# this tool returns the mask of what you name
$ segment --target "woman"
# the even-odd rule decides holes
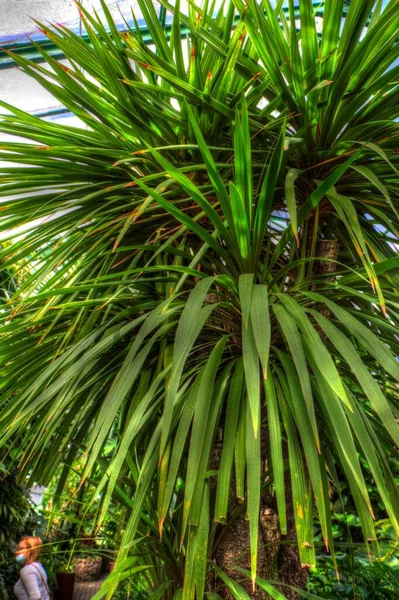
[[[15,557],[18,563],[23,565],[20,573],[20,577],[14,587],[14,593],[18,600],[49,600],[50,597],[47,580],[47,575],[44,568],[37,559],[42,549],[42,540],[38,537],[23,537],[19,543],[15,553]]]

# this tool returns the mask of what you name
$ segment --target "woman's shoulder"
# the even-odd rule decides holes
[[[35,562],[27,564],[22,567],[21,572],[26,573],[35,572],[37,573],[38,572],[38,568],[44,571],[44,567],[41,564],[41,563],[35,561]]]
[[[21,569],[20,572],[21,573],[23,574],[31,572],[35,570],[32,563],[24,565]]]
[[[32,565],[24,565],[20,571],[20,573],[30,573],[28,572],[32,570]]]

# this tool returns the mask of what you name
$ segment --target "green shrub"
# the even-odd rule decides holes
[[[0,463],[0,478],[1,482],[0,489],[0,600],[6,600],[13,598],[12,589],[15,582],[18,578],[18,568],[14,556],[14,549],[20,537],[27,533],[27,519],[30,512],[30,508],[27,492],[25,488],[17,483],[14,476],[7,471],[4,465]]]
[[[346,554],[339,557],[339,582],[337,579],[331,559],[321,559],[318,567],[311,569],[308,586],[308,590],[322,598],[330,600],[399,600],[399,565],[395,563],[376,562],[372,565],[367,559],[355,557]]]
[[[117,589],[112,596],[112,600],[146,600],[150,594],[148,586],[144,578],[135,576],[134,580],[125,580],[119,584]]]

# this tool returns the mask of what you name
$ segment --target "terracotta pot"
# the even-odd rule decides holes
[[[71,572],[62,572],[57,574],[57,579],[58,587],[56,595],[57,600],[72,600],[73,596],[74,585],[75,579],[75,573]]]
[[[112,572],[114,570],[115,566],[115,562],[113,561],[109,561],[109,572]]]

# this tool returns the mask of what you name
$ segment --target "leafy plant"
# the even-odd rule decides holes
[[[18,537],[23,533],[26,521],[30,508],[26,492],[22,486],[17,484],[13,475],[3,471],[1,474],[0,499],[0,541],[2,549],[8,545],[12,545],[16,542]]]
[[[371,565],[364,559],[357,558],[353,559],[347,555],[339,556],[339,563],[340,581],[336,579],[333,566],[329,560],[322,560],[318,566],[311,570],[310,579],[308,589],[322,598],[328,598],[328,600],[342,600],[346,599],[361,600],[395,600],[399,593],[399,575],[398,566],[387,564],[383,562],[377,562]]]
[[[148,597],[148,591],[145,583],[136,577],[131,581],[126,581],[121,584],[113,595],[113,600],[146,600]]]
[[[364,464],[368,463],[381,501],[398,535],[399,494],[387,457],[397,458],[399,354],[397,331],[398,137],[397,35],[399,14],[395,0],[382,9],[379,0],[352,0],[342,25],[344,0],[325,0],[320,36],[317,15],[308,0],[282,11],[282,2],[226,2],[215,16],[213,3],[190,7],[188,16],[164,2],[174,19],[166,31],[159,22],[151,2],[139,1],[152,40],[149,47],[135,24],[119,34],[103,1],[107,26],[80,7],[90,44],[63,26],[40,26],[44,34],[66,54],[67,67],[38,46],[48,68],[11,53],[17,64],[40,83],[82,121],[84,129],[47,122],[5,104],[0,130],[28,141],[5,141],[0,152],[3,163],[0,195],[8,201],[0,228],[14,242],[0,253],[5,268],[33,266],[2,313],[2,383],[6,399],[0,422],[5,431],[0,441],[17,440],[24,452],[21,473],[47,483],[62,463],[59,494],[76,459],[85,456],[84,480],[102,468],[92,499],[102,498],[96,525],[101,526],[112,500],[117,498],[125,512],[117,567],[106,586],[110,596],[120,582],[138,572],[146,574],[155,597],[201,598],[215,588],[216,574],[239,596],[245,593],[212,562],[235,519],[249,515],[251,578],[255,586],[259,541],[259,517],[264,491],[274,494],[282,536],[287,535],[290,516],[295,519],[300,560],[304,568],[316,564],[312,522],[316,514],[323,538],[335,560],[329,488],[341,473],[355,505],[367,550],[379,553],[371,500],[364,476]],[[280,596],[272,584],[265,582],[269,595]],[[114,433],[117,440],[111,452],[106,449]],[[28,226],[30,235],[19,236],[21,226]],[[215,461],[221,431],[220,461]]]
[[[26,532],[28,516],[31,509],[28,499],[26,489],[17,483],[14,475],[7,470],[5,464],[0,464],[0,600],[7,600],[13,597],[12,588],[18,577],[18,570],[14,555],[15,548],[19,540]]]

